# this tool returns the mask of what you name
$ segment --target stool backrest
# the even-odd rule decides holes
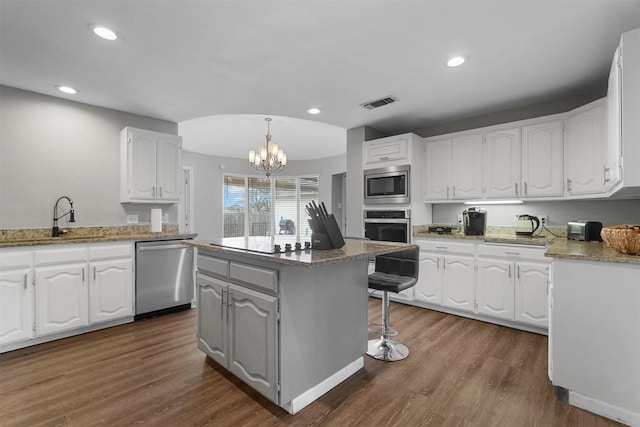
[[[419,247],[416,247],[382,255],[376,256],[375,271],[401,276],[406,276],[418,278],[419,266]]]

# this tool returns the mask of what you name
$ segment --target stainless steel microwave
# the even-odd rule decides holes
[[[364,170],[364,204],[374,205],[391,204],[406,204],[410,203],[410,165],[397,166]]]

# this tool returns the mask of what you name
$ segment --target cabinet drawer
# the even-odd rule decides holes
[[[217,258],[207,256],[203,255],[198,255],[197,264],[198,271],[205,274],[209,274],[226,279],[229,274],[229,261]]]
[[[514,260],[519,260],[526,259],[544,261],[550,261],[550,259],[544,257],[545,248],[544,246],[538,247],[524,247],[521,245],[495,244],[480,244],[478,247],[478,256],[482,256],[496,258],[504,258]]]
[[[123,258],[131,258],[133,255],[133,243],[127,244],[111,244],[108,243],[100,245],[94,246],[89,247],[89,259],[92,260],[104,259]]]
[[[60,247],[44,250],[39,250],[35,252],[35,265],[37,266],[64,263],[87,262],[88,258],[88,246],[72,244],[74,245],[67,245],[64,247]]]
[[[421,251],[464,254],[473,256],[475,253],[476,242],[462,242],[451,239],[444,240],[444,239],[437,240],[427,239],[416,239],[416,243],[420,246]]]
[[[257,286],[257,287],[269,290],[277,294],[277,284],[278,278],[277,271],[243,264],[234,262],[230,262],[230,267],[229,274],[231,279],[244,283]]]
[[[10,252],[0,251],[0,270],[18,269],[25,268],[31,268],[33,265],[33,253],[24,251]]]

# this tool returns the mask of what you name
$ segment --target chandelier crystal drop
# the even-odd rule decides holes
[[[266,144],[260,144],[257,153],[254,149],[249,151],[249,162],[251,166],[259,172],[264,173],[268,177],[281,171],[285,168],[287,161],[286,153],[277,144],[272,141],[270,131],[270,123],[272,119],[268,117],[264,119],[267,123]]]

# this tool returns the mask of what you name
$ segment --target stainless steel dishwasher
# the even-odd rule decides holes
[[[190,308],[194,293],[194,248],[181,244],[179,240],[164,240],[136,242],[136,320],[186,309]]]

